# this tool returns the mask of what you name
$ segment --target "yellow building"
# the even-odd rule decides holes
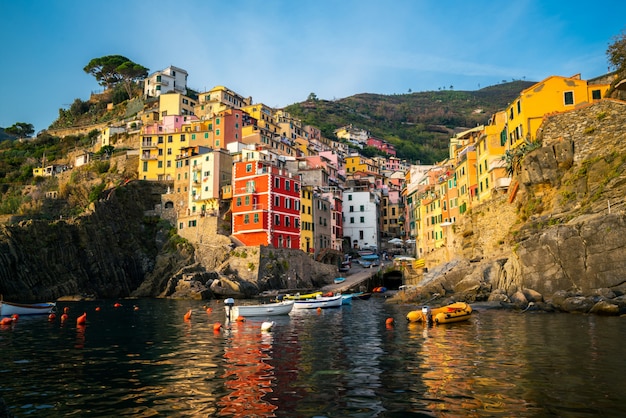
[[[159,112],[161,118],[168,115],[194,115],[194,108],[196,105],[196,101],[180,93],[170,92],[159,95]]]
[[[223,86],[216,86],[207,92],[201,93],[199,95],[199,100],[195,107],[194,112],[200,119],[211,118],[228,109],[241,109],[246,106],[251,104],[252,99],[250,97],[246,98]]]
[[[147,180],[171,181],[174,177],[176,159],[181,154],[181,150],[190,146],[191,132],[191,128],[188,122],[187,118],[192,118],[195,120],[198,118],[176,115],[164,116],[161,121],[155,124],[146,126],[142,129],[138,175],[138,179]],[[207,145],[202,142],[193,145]],[[159,97],[169,96],[166,94]]]
[[[315,248],[314,235],[313,203],[313,186],[302,186],[300,192],[301,198],[300,205],[301,209],[300,216],[300,225],[301,229],[300,236],[300,249],[306,253],[310,253]]]
[[[501,111],[492,115],[489,123],[484,129],[484,133],[478,139],[476,143],[476,147],[478,171],[478,200],[481,202],[489,200],[494,192],[503,191],[507,191],[511,180],[506,171],[506,165],[503,157],[507,148],[507,142],[506,127],[507,115],[505,111]]]
[[[271,146],[272,139],[280,137],[280,131],[274,120],[274,110],[268,106],[261,103],[252,105],[252,104],[242,107],[242,110],[248,114],[252,118],[257,122],[244,127],[242,131],[242,142],[249,144],[257,144]]]
[[[379,174],[380,172],[379,168],[375,161],[372,159],[364,157],[359,154],[355,153],[356,154],[351,154],[344,159],[346,174],[349,174],[357,172],[362,172],[366,173]]]
[[[544,115],[551,113],[575,109],[578,106],[600,100],[609,88],[606,77],[588,81],[581,79],[580,73],[571,77],[551,76],[536,84],[522,91],[519,95],[506,110],[508,118],[507,122],[508,144],[509,148],[516,148],[523,144],[525,140],[532,141],[536,139],[537,131],[542,123]]]

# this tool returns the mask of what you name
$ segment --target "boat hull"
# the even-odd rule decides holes
[[[52,302],[46,303],[26,304],[22,304],[10,302],[2,301],[0,304],[0,316],[10,316],[15,314],[20,315],[26,315],[49,314],[55,309],[56,303]]]
[[[294,307],[294,301],[292,300],[280,302],[257,305],[243,305],[232,307],[232,315],[234,318],[241,317],[269,316],[282,315],[288,315]]]
[[[306,294],[302,294],[286,295],[282,298],[284,299],[293,300],[300,300],[313,299],[317,297],[322,295],[322,292],[315,292],[314,293]]]
[[[316,299],[300,300],[296,300],[294,306],[294,310],[309,309],[341,307],[343,300],[342,295],[335,295],[337,296],[325,297],[317,297]]]
[[[441,324],[459,322],[468,320],[471,317],[472,309],[469,304],[462,302],[458,302],[438,308],[431,309],[432,322]],[[426,318],[422,310],[420,309],[408,313],[406,317],[409,322],[425,322]]]

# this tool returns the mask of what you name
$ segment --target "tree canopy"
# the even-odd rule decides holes
[[[18,122],[13,125],[9,127],[5,128],[5,132],[20,137],[30,137],[34,132],[34,126],[31,124],[22,122]]]
[[[626,70],[626,32],[622,32],[621,34],[613,38],[613,43],[608,46],[606,53],[610,64],[614,69],[620,73],[624,73]]]
[[[94,76],[100,85],[109,88],[122,84],[127,92],[129,98],[132,98],[132,84],[147,77],[148,73],[148,68],[136,63],[121,55],[110,55],[92,59],[84,68],[85,72]]]

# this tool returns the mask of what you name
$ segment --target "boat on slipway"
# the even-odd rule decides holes
[[[0,316],[25,315],[50,314],[56,307],[56,302],[51,302],[28,304],[17,303],[4,301],[0,300]]]
[[[295,300],[294,310],[309,309],[341,307],[343,300],[342,294],[332,296],[318,296],[312,299],[299,300]]]

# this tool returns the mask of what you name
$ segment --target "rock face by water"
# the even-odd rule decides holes
[[[87,214],[70,220],[61,219],[54,221],[24,221],[17,225],[0,226],[0,292],[6,300],[32,301],[51,300],[72,295],[114,298],[127,296],[153,273],[171,275],[190,262],[193,253],[183,247],[169,248],[167,232],[157,218],[145,215],[146,211],[154,208],[164,190],[161,185],[142,182],[133,182],[108,192],[106,198],[94,203]]]
[[[566,311],[611,314],[626,313],[623,297],[626,292],[626,211],[624,197],[626,193],[626,122],[626,102],[603,100],[595,104],[572,111],[547,117],[542,127],[542,147],[528,154],[523,161],[522,170],[513,180],[519,182],[519,191],[511,204],[506,196],[501,196],[471,210],[455,227],[454,250],[455,260],[426,275],[415,298],[421,300],[432,298],[433,294],[467,301],[490,300],[525,307],[532,301],[536,307],[544,303],[549,307]]]

